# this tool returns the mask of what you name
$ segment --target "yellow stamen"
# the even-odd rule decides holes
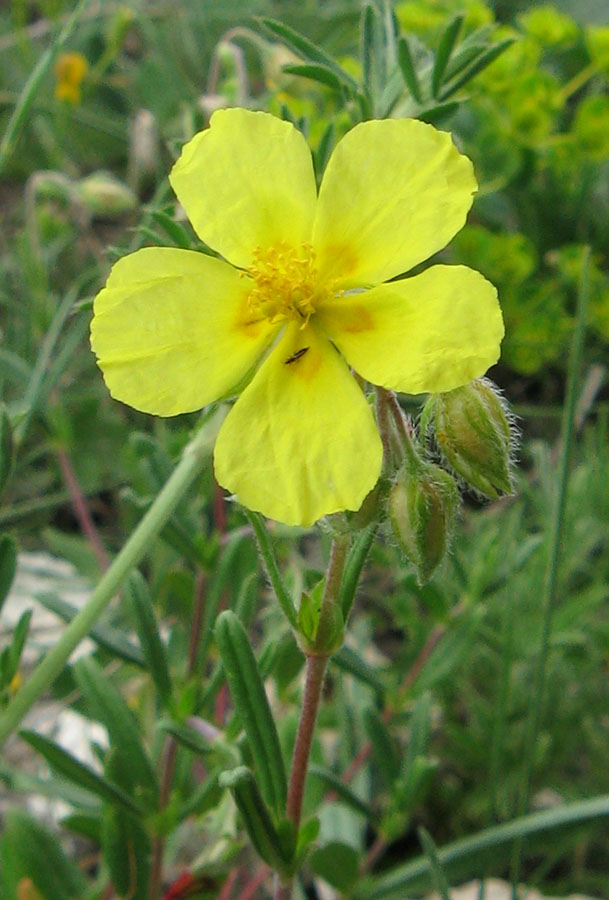
[[[320,301],[333,293],[329,285],[320,285],[315,264],[315,254],[310,244],[306,243],[296,247],[281,242],[269,248],[255,248],[253,261],[248,273],[252,278],[254,283],[247,297],[247,301],[253,321],[266,319],[275,324],[286,319],[300,320],[304,328]]]

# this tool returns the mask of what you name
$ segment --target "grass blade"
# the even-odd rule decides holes
[[[472,872],[479,872],[481,855],[484,851],[511,843],[516,838],[525,838],[570,825],[578,825],[599,817],[609,817],[609,795],[603,795],[587,800],[558,807],[515,819],[507,823],[487,829],[438,849],[438,859],[444,868],[464,860],[471,860]],[[390,872],[366,881],[353,895],[354,900],[401,900],[412,891],[419,894],[421,884],[428,881],[431,870],[430,861],[425,857],[419,857],[395,868]]]

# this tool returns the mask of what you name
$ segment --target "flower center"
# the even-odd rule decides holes
[[[315,254],[310,244],[304,243],[295,247],[281,242],[268,248],[256,248],[248,274],[253,278],[253,286],[247,296],[247,303],[252,316],[252,322],[266,319],[274,324],[287,319],[301,320],[303,327],[307,323],[319,302],[332,293],[328,287],[320,286],[315,265]]]

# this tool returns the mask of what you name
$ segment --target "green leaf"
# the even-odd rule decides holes
[[[315,766],[311,766],[309,770],[309,775],[318,779],[324,783],[328,788],[337,794],[344,803],[368,821],[375,822],[378,818],[374,808],[359,797],[359,796],[331,771]]]
[[[220,784],[231,791],[242,817],[249,836],[256,850],[263,860],[277,872],[289,875],[294,858],[294,846],[291,853],[286,852],[286,841],[275,827],[252,772],[245,765],[223,773],[220,777]]]
[[[120,805],[133,814],[140,815],[142,812],[135,802],[117,785],[102,776],[73,756],[57,744],[44,736],[32,731],[19,731],[20,736],[31,746],[43,756],[53,770],[78,786],[110,802]]]
[[[445,870],[454,863],[461,862],[461,872],[465,861],[469,861],[469,870],[473,874],[479,875],[485,852],[506,847],[506,862],[509,858],[509,847],[516,838],[532,837],[536,835],[548,837],[549,831],[571,825],[575,826],[599,817],[609,817],[609,795],[603,795],[583,801],[561,805],[552,809],[524,816],[479,832],[438,849],[438,859]],[[353,895],[356,900],[400,900],[413,893],[424,893],[431,869],[429,860],[423,856],[392,869],[363,883]]]
[[[238,532],[229,537],[228,541],[221,550],[219,558],[213,568],[213,572],[209,580],[205,605],[202,635],[197,654],[197,671],[201,671],[206,662],[209,648],[213,637],[215,624],[222,597],[236,570],[238,562],[243,553],[244,544],[251,540]]]
[[[30,623],[33,611],[30,608],[22,613],[13,632],[13,637],[10,650],[12,672],[10,678],[17,672],[23,650],[29,631]]]
[[[119,896],[133,900],[147,900],[149,873],[150,842],[146,833],[139,821],[115,806],[107,805],[104,810],[102,824],[102,852],[116,892]]]
[[[96,643],[121,659],[141,667],[145,665],[144,657],[140,649],[126,638],[123,633],[109,625],[98,624],[92,627],[89,636]],[[36,594],[36,599],[46,608],[58,615],[63,621],[70,623],[77,615],[79,610],[67,601],[55,594],[49,593]]]
[[[102,820],[101,813],[87,813],[80,812],[67,815],[60,820],[61,827],[84,837],[96,844],[101,844],[101,830]]]
[[[220,615],[216,624],[215,633],[225,672],[236,710],[244,726],[262,793],[271,808],[278,816],[284,811],[287,792],[286,777],[279,739],[264,687],[248,637],[238,617],[231,611],[226,610]]]
[[[439,859],[436,846],[428,831],[424,827],[420,826],[417,830],[418,835],[424,850],[429,860],[431,870],[436,889],[442,900],[451,900],[450,895],[449,885]]]
[[[509,38],[491,46],[468,66],[464,70],[461,75],[446,85],[438,98],[443,101],[455,93],[489,65],[505,51],[514,42],[514,38]]]
[[[360,50],[364,88],[372,98],[376,98],[379,90],[385,79],[385,61],[382,43],[380,37],[381,25],[377,8],[368,3],[363,8],[360,27],[361,39],[361,46]]]
[[[441,35],[436,53],[432,75],[432,95],[437,98],[442,82],[442,80],[464,18],[464,14],[462,13],[455,16],[449,23]]]
[[[313,871],[332,886],[342,893],[348,892],[358,879],[360,858],[358,852],[350,845],[337,841],[332,841],[314,851],[309,858],[309,863]]]
[[[151,211],[152,217],[157,224],[162,228],[177,247],[185,249],[192,249],[192,242],[187,232],[173,217],[163,210],[155,209]]]
[[[446,103],[438,104],[429,106],[417,113],[417,116],[421,121],[436,125],[449,118],[456,112],[461,104],[458,100]]]
[[[155,613],[148,585],[138,570],[133,570],[130,575],[125,586],[125,591],[142,651],[162,704],[167,707],[172,695],[172,687],[165,646],[159,634]]]
[[[0,404],[0,495],[1,495],[12,472],[14,460],[14,446],[11,422],[4,404]]]
[[[398,62],[405,82],[414,100],[419,104],[423,103],[421,88],[416,71],[410,46],[407,38],[401,37],[398,42]]]
[[[314,155],[315,169],[318,181],[320,181],[328,161],[334,145],[335,135],[334,122],[331,120],[321,137],[316,151]]]
[[[363,720],[364,729],[372,747],[372,753],[379,772],[386,787],[390,788],[399,775],[400,769],[400,763],[396,743],[375,708],[369,707],[364,711]]]
[[[279,37],[282,41],[299,55],[311,62],[317,63],[330,69],[337,75],[342,83],[352,91],[356,91],[358,86],[354,79],[338,65],[332,57],[297,31],[279,21],[267,18],[261,18],[261,23],[266,30],[271,32],[274,36]]]
[[[16,573],[17,563],[18,546],[16,541],[11,535],[3,535],[0,539],[0,610],[1,610],[13,582]]]
[[[359,533],[349,551],[343,573],[339,594],[339,601],[342,609],[345,622],[347,622],[354,600],[362,570],[378,530],[378,523],[373,523]]]
[[[357,679],[372,688],[381,697],[386,693],[386,686],[375,670],[365,662],[363,658],[350,647],[343,645],[332,657],[332,664],[349,673]]]
[[[158,797],[158,784],[156,774],[149,757],[144,749],[139,737],[140,730],[134,717],[119,692],[107,678],[99,665],[91,657],[83,657],[76,662],[73,668],[75,680],[85,699],[89,714],[104,724],[108,731],[112,745],[120,762],[122,771],[129,782],[140,787],[143,800],[148,805],[156,805]]]
[[[35,820],[20,810],[12,809],[5,816],[2,835],[0,839],[0,870],[2,874],[2,888],[6,897],[18,898],[18,886],[22,879],[30,879],[42,896],[58,900],[73,900],[77,897],[85,896],[87,885],[77,866],[65,855],[57,838]]]
[[[159,727],[164,731],[174,737],[176,741],[190,750],[200,755],[209,754],[213,749],[211,742],[196,730],[185,725],[178,724],[171,721],[161,720]]]
[[[287,73],[307,78],[323,84],[335,90],[340,91],[344,88],[344,84],[339,77],[335,74],[333,70],[323,65],[309,63],[307,64],[291,64],[282,66],[282,70]]]

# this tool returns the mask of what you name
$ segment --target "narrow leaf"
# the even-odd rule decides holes
[[[334,144],[335,133],[334,122],[330,121],[323,134],[320,140],[316,151],[314,155],[315,169],[318,181],[320,181],[327,164],[329,158]]]
[[[449,885],[439,859],[436,846],[428,831],[422,826],[417,829],[418,835],[424,850],[429,860],[431,870],[435,885],[441,900],[450,900],[450,896]]]
[[[0,495],[1,495],[11,474],[14,461],[14,443],[11,422],[4,404],[0,404]]]
[[[252,773],[247,767],[241,766],[220,775],[220,784],[231,791],[242,817],[249,836],[256,850],[263,860],[277,872],[283,873],[288,871],[294,855],[286,855],[284,845],[277,830],[273,824],[271,817]]]
[[[231,611],[225,611],[218,617],[215,632],[227,679],[236,709],[245,729],[263,795],[271,808],[279,815],[285,807],[287,790],[285,770],[278,736],[264,687],[248,637],[238,617]]]
[[[261,18],[261,23],[266,30],[271,32],[274,36],[278,37],[298,54],[310,61],[332,69],[342,82],[353,91],[357,89],[357,84],[351,76],[341,68],[329,54],[298,32],[281,22],[267,18]]]
[[[347,622],[354,600],[362,570],[378,529],[378,525],[374,523],[361,531],[357,536],[348,554],[339,591],[339,598],[345,622]]]
[[[186,230],[170,215],[164,210],[152,210],[152,217],[157,224],[162,228],[177,247],[185,249],[192,249],[192,242]]]
[[[141,810],[128,794],[117,785],[97,773],[54,742],[42,735],[32,731],[19,731],[20,736],[31,746],[43,756],[53,770],[78,786],[112,803],[117,803],[133,814],[141,815]]]
[[[449,23],[441,35],[436,53],[432,75],[432,95],[437,98],[442,82],[443,76],[452,53],[459,32],[465,15],[461,13],[455,16]]]
[[[10,650],[11,664],[11,677],[14,675],[18,668],[23,648],[29,632],[30,623],[33,611],[30,608],[22,613],[14,629],[12,642]]]
[[[375,690],[380,697],[384,696],[387,687],[379,676],[376,670],[366,663],[363,658],[348,646],[344,645],[332,657],[332,664],[349,673],[357,679]]]
[[[473,834],[438,849],[438,857],[443,867],[448,868],[451,864],[459,862],[463,873],[463,863],[467,860],[471,874],[479,874],[485,851],[497,850],[509,844],[516,838],[534,838],[537,834],[547,843],[550,830],[580,825],[600,817],[609,818],[609,795],[605,794],[574,803],[560,805],[551,809],[527,815]],[[402,900],[406,895],[424,893],[430,871],[429,859],[422,856],[394,868],[361,884],[353,895],[356,900]],[[533,839],[526,846],[536,849]]]
[[[122,769],[128,776],[131,783],[141,786],[148,802],[155,805],[158,795],[158,786],[156,774],[149,757],[141,744],[136,720],[118,691],[106,677],[100,666],[91,657],[83,657],[76,662],[73,668],[75,679],[86,700],[89,713],[106,726],[117,757],[120,761]]]
[[[19,884],[22,879],[29,878],[42,896],[58,900],[72,900],[86,895],[87,883],[79,868],[64,852],[58,839],[45,827],[22,811],[17,809],[9,809],[3,816],[3,828],[0,840],[0,856],[2,860],[2,898],[19,898]]]
[[[431,124],[437,124],[453,115],[459,108],[461,102],[455,101],[434,105],[426,108],[418,113],[417,117],[422,121]]]
[[[455,51],[447,66],[445,73],[445,81],[450,81],[469,64],[480,56],[487,48],[487,44],[466,44],[464,41]]]
[[[96,643],[121,659],[141,667],[145,665],[144,657],[140,649],[126,638],[123,633],[109,625],[94,625],[88,636]],[[49,593],[36,594],[37,601],[60,617],[65,623],[70,623],[80,611],[67,601],[55,594]]]
[[[210,741],[193,728],[170,721],[161,721],[158,726],[177,740],[176,741],[197,754],[202,755],[210,753],[212,749]]]
[[[377,59],[378,41],[377,32],[379,27],[378,14],[376,8],[370,4],[366,4],[362,12],[360,29],[361,33],[361,60],[363,76],[363,85],[370,95],[375,96],[379,85],[379,74],[377,70]]]
[[[311,766],[308,773],[324,783],[326,787],[336,793],[343,802],[357,813],[363,816],[367,821],[374,822],[378,820],[378,816],[372,806],[371,806],[363,800],[337,776],[329,770],[315,766]]]
[[[306,64],[291,64],[282,66],[282,70],[287,73],[307,78],[321,83],[335,90],[340,91],[344,85],[340,78],[335,74],[333,70],[323,65],[310,63]]]
[[[228,541],[221,551],[219,559],[213,567],[213,573],[209,581],[205,605],[202,635],[197,655],[197,664],[199,672],[206,661],[208,652],[213,636],[213,632],[223,594],[230,584],[232,575],[236,571],[239,559],[243,555],[244,545],[249,539],[237,533],[230,537]],[[256,556],[252,555],[254,561]]]
[[[407,38],[401,37],[398,43],[398,62],[405,82],[411,94],[417,103],[421,104],[423,102],[421,89],[415,67],[409,43]]]
[[[160,637],[151,596],[147,583],[138,570],[133,570],[130,575],[126,584],[125,590],[144,657],[162,703],[165,707],[170,701],[172,694],[172,688],[165,646]]]
[[[8,594],[16,573],[18,548],[16,540],[10,535],[3,535],[0,539],[0,611]]]
[[[494,61],[497,58],[510,46],[514,43],[514,38],[508,38],[492,46],[485,52],[476,59],[462,72],[461,76],[457,78],[444,87],[439,98],[442,101],[451,96]]]
[[[150,842],[145,830],[138,821],[118,807],[107,804],[104,810],[102,824],[102,850],[115,890],[119,896],[131,900],[146,900],[148,887],[149,873]]]

